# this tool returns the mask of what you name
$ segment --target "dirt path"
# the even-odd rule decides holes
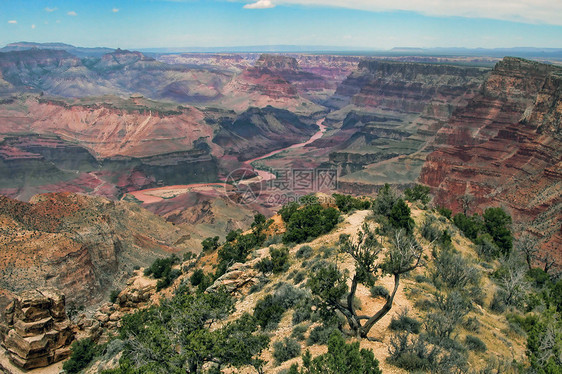
[[[390,338],[390,334],[389,325],[393,316],[394,316],[405,308],[413,309],[412,303],[405,294],[405,289],[406,281],[402,281],[394,300],[392,310],[375,325],[370,332],[369,336],[373,337],[382,341],[376,341],[360,340],[361,347],[373,350],[374,354],[379,360],[380,366],[384,373],[405,373],[407,372],[387,363],[385,359],[388,355],[388,349]],[[309,243],[313,247],[318,248],[324,245],[333,246],[338,242],[340,234],[348,234],[354,236],[361,227],[367,218],[372,214],[372,210],[363,210],[361,211],[356,211],[347,217],[343,223],[333,232],[323,236]],[[381,308],[384,302],[381,298],[375,299],[370,296],[370,289],[360,284],[357,290],[357,296],[361,301],[361,310],[364,314],[371,315]],[[387,290],[391,290],[394,286],[393,278],[389,276],[382,276],[377,281],[377,285],[383,285]],[[350,258],[346,259],[342,258],[343,262],[339,262],[340,270],[347,269],[352,275],[355,271],[353,263]],[[382,254],[379,260],[385,258]],[[324,351],[312,352],[318,354]],[[296,246],[294,250],[296,250],[301,246]]]

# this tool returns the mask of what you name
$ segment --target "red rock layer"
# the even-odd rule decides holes
[[[543,248],[552,251],[562,264],[562,237],[561,233],[562,211],[562,138],[561,124],[562,112],[562,69],[547,65],[515,58],[506,58],[497,64],[478,95],[465,107],[455,112],[449,123],[439,131],[436,138],[437,150],[429,155],[421,173],[420,181],[432,187],[435,191],[437,204],[449,206],[456,211],[460,210],[459,197],[465,194],[473,195],[475,200],[471,210],[477,212],[488,206],[501,205],[511,211],[516,223],[528,225],[528,230],[537,236],[543,244]]]
[[[174,244],[187,233],[131,203],[117,202],[68,193],[52,193],[34,197],[30,204],[0,196],[0,289],[16,292],[46,286],[64,290],[76,305],[97,302],[112,289],[119,288],[123,285],[134,265],[146,266],[156,258],[185,248]]]

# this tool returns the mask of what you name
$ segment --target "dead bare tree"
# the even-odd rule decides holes
[[[466,193],[468,194],[463,195],[458,199],[461,204],[463,211],[464,214],[467,215],[473,202],[474,202],[475,198],[472,194]]]
[[[386,252],[385,259],[379,263],[377,258],[383,250],[383,245],[365,223],[354,239],[344,235],[340,240],[340,247],[341,251],[350,255],[355,260],[355,272],[351,280],[351,285],[348,289],[346,280],[335,267],[312,276],[310,284],[312,292],[320,297],[329,308],[341,312],[346,318],[354,336],[361,338],[367,338],[370,330],[379,321],[391,310],[395,296],[399,288],[400,280],[402,275],[411,271],[421,265],[423,250],[413,237],[402,230],[396,231],[392,236],[390,248]],[[378,311],[371,315],[359,315],[354,305],[354,300],[358,285],[363,284],[370,286],[374,284],[376,279],[380,275],[391,275],[394,280],[394,286],[392,291],[386,298],[386,302]],[[345,301],[340,300],[348,292]]]
[[[533,266],[533,264],[537,259],[538,249],[538,245],[537,240],[533,238],[528,234],[523,234],[516,243],[516,247],[521,253],[524,257],[528,266],[528,269],[531,270]]]

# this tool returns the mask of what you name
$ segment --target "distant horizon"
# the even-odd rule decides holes
[[[99,0],[95,2],[83,0],[28,0],[23,7],[20,0],[3,0],[0,4],[0,46],[19,40],[32,40],[43,42],[54,40],[73,45],[134,49],[233,48],[243,46],[289,45],[294,46],[338,46],[338,49],[383,51],[406,46],[410,48],[513,48],[521,45],[540,48],[562,48],[562,2],[537,2],[533,0],[474,0],[470,2],[451,2],[447,0],[207,0]]]
[[[562,52],[562,47],[535,47],[527,46],[490,48],[480,47],[471,48],[467,47],[432,47],[428,48],[403,46],[388,48],[390,49],[373,49],[366,47],[329,46],[325,45],[294,45],[290,44],[270,45],[250,45],[209,47],[197,46],[169,47],[122,47],[114,48],[101,45],[91,46],[76,45],[57,41],[45,42],[25,41],[9,42],[0,49],[7,48],[11,46],[23,45],[27,44],[36,45],[66,46],[81,49],[102,49],[115,50],[119,49],[147,53],[167,53],[171,54],[178,53],[331,53],[349,53],[353,52],[364,53],[399,53],[436,52],[449,53],[456,52],[453,56],[457,54],[462,55],[462,53],[486,52],[495,53],[503,51],[536,52]]]

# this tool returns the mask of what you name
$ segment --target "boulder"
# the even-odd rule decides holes
[[[227,272],[216,280],[206,291],[214,291],[224,287],[225,292],[234,293],[240,291],[247,286],[251,286],[259,282],[258,273],[250,264],[235,263]]]

